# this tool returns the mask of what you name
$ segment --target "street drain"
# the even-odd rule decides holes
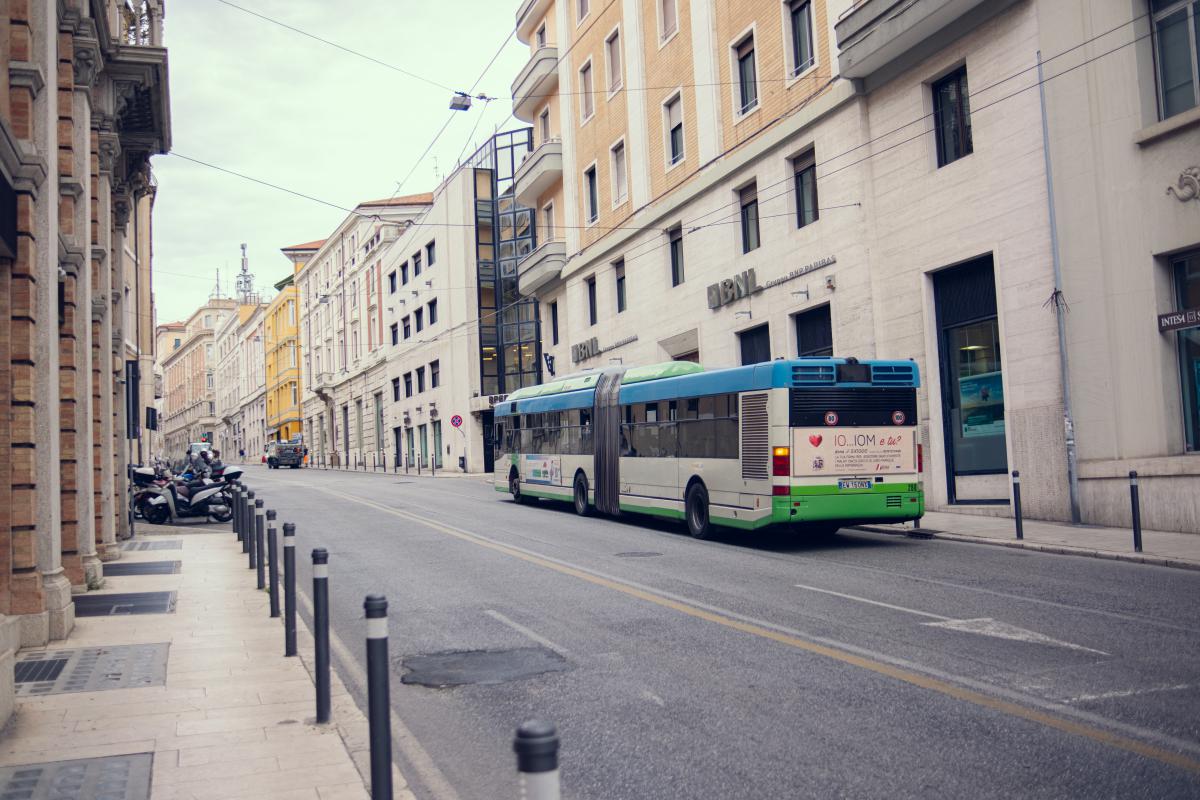
[[[455,651],[404,657],[402,683],[440,688],[474,684],[491,685],[524,679],[547,673],[567,671],[571,667],[565,658],[546,648],[531,647],[503,650]]]
[[[141,800],[149,797],[153,755],[146,753],[15,766],[0,768],[0,797],[4,800]]]
[[[76,617],[111,616],[137,614],[150,614],[173,613],[175,609],[176,592],[142,592],[136,593],[89,594],[80,595],[74,598]]]
[[[157,561],[155,562],[114,562],[103,565],[104,575],[110,577],[144,575],[160,575],[179,574],[181,561]]]
[[[627,558],[643,558],[660,556],[664,553],[649,551],[631,551],[629,552],[623,552],[615,554],[616,557]]]
[[[127,551],[141,551],[182,549],[181,541],[177,540],[159,540],[157,541],[140,541],[126,542],[121,548]]]
[[[21,696],[33,696],[77,692],[88,692],[111,689],[138,688],[165,684],[169,645],[165,643],[126,645],[91,648],[28,651],[21,654],[15,666],[16,695]],[[5,800],[4,795],[0,792],[0,800]]]

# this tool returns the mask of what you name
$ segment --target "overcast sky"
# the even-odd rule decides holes
[[[360,201],[389,197],[449,116],[450,92],[250,15],[215,0],[175,0],[167,4],[165,43],[169,50],[172,151],[350,208]],[[264,296],[274,295],[272,285],[291,270],[279,248],[328,236],[346,213],[165,154],[152,161],[159,188],[154,211],[154,282],[159,323],[186,318],[214,289],[218,269],[227,296],[240,263],[240,243],[247,242],[251,271]],[[454,88],[467,90],[511,31],[520,0],[232,0],[240,6]],[[442,176],[453,167],[476,121],[480,122],[467,155],[511,112],[510,83],[528,59],[528,49],[513,38],[476,89],[500,100],[458,113],[431,152],[403,187],[403,195],[433,190],[436,166]]]

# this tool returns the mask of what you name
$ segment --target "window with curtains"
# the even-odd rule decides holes
[[[754,109],[758,103],[754,37],[750,34],[735,46],[735,52],[737,72],[738,98],[738,112],[743,115]]]
[[[580,90],[580,104],[581,122],[585,122],[593,116],[595,110],[594,105],[592,65],[590,60],[579,70]]]
[[[788,5],[788,13],[790,32],[790,55],[791,59],[789,75],[793,77],[803,72],[813,65],[815,60],[812,30],[812,5],[810,0],[792,0]]]
[[[608,94],[615,93],[623,85],[623,77],[621,57],[621,46],[619,30],[614,30],[605,41],[605,49],[607,70],[608,88]]]
[[[664,123],[667,134],[667,148],[668,162],[672,165],[681,161],[684,156],[684,143],[681,96],[677,94],[664,104]]]

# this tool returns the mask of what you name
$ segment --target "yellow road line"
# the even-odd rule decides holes
[[[830,646],[808,641],[799,637],[708,610],[608,578],[600,576],[492,541],[419,515],[386,506],[331,489],[313,486],[317,489],[423,525],[459,539],[562,574],[702,620],[828,658],[982,707],[1039,724],[1194,772],[1200,772],[1200,762],[1190,757],[1084,723],[1067,719],[881,661]]]

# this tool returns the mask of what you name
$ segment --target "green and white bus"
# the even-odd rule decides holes
[[[846,525],[871,521],[896,522],[920,519],[924,512],[916,402],[919,373],[913,361],[856,360],[852,358],[800,358],[711,371],[688,361],[580,373],[514,392],[495,408],[497,454],[494,487],[522,503],[538,498],[573,502],[577,514],[634,512],[685,520],[690,533],[697,538],[711,538],[719,525],[750,530],[773,524],[795,525],[812,534],[827,535]]]

